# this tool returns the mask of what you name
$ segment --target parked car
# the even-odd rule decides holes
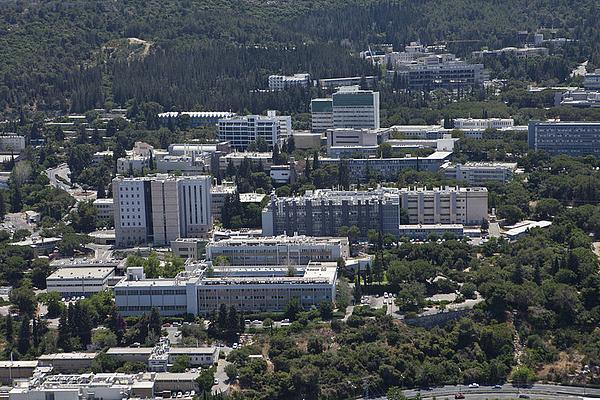
[[[477,383],[472,383],[467,386],[470,388],[478,388],[481,386]]]

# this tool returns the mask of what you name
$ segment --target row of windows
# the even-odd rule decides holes
[[[159,290],[153,289],[155,290],[115,290],[115,295],[126,296],[151,295],[186,295],[186,289],[171,289]]]

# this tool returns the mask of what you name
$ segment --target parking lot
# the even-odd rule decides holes
[[[398,309],[394,303],[395,295],[384,293],[384,295],[368,295],[362,296],[361,300],[360,305],[367,305],[373,308],[377,309],[387,306],[387,315],[397,316],[396,312]]]

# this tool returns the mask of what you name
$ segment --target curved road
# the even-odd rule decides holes
[[[546,384],[535,384],[527,388],[513,386],[509,384],[505,384],[498,388],[491,386],[482,386],[478,388],[469,388],[465,385],[459,386],[447,386],[431,388],[430,390],[415,389],[403,391],[404,395],[408,398],[415,398],[419,393],[422,399],[430,399],[435,397],[438,399],[454,399],[455,394],[460,393],[464,394],[466,400],[470,399],[474,400],[497,399],[515,399],[521,394],[529,395],[531,399],[569,399],[600,398],[600,389],[571,386],[566,386]],[[385,400],[383,397],[376,400]]]

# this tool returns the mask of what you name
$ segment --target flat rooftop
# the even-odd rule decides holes
[[[448,229],[463,229],[465,225],[459,224],[402,224],[398,226],[400,230],[407,229],[422,229],[427,230]]]
[[[214,354],[219,348],[212,346],[210,347],[169,347],[169,354]]]
[[[114,267],[63,267],[58,270],[49,276],[48,276],[47,280],[59,280],[66,279],[64,280],[81,279],[102,279],[114,273]]]
[[[150,355],[152,352],[154,348],[152,347],[110,347],[106,352],[106,354],[118,355],[123,354],[146,354]]]
[[[63,353],[45,354],[38,357],[38,360],[50,361],[51,360],[91,360],[95,359],[98,353],[71,352],[72,353]]]
[[[18,246],[32,246],[44,244],[55,243],[60,242],[62,239],[58,237],[47,237],[45,238],[41,237],[37,237],[35,238],[31,237],[24,240],[17,242],[9,243],[9,245]]]
[[[12,361],[8,360],[10,361],[0,361],[0,368],[33,368],[37,367],[38,363],[38,361],[37,360],[27,361]]]
[[[213,246],[217,247],[224,246],[239,246],[243,245],[252,246],[262,246],[267,245],[271,246],[275,245],[300,244],[312,244],[316,245],[348,243],[348,239],[341,237],[316,237],[301,235],[292,236],[280,235],[278,236],[248,237],[242,236],[237,236],[215,241],[214,240],[208,243],[207,247]]]

